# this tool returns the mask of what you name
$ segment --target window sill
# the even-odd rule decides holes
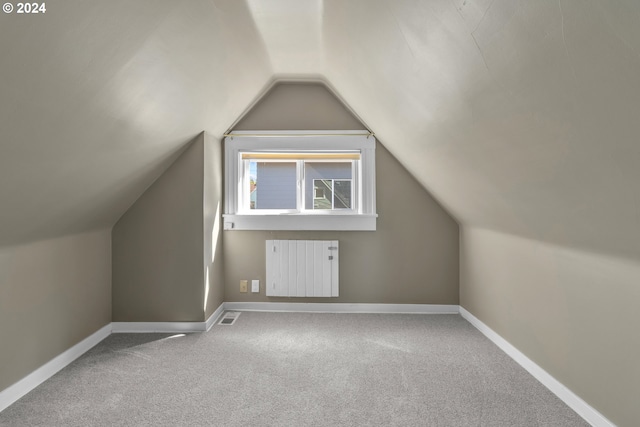
[[[361,214],[355,215],[351,214],[343,215],[338,214],[324,215],[299,215],[293,214],[271,215],[242,215],[224,214],[224,230],[286,230],[335,231],[375,231],[377,215]]]

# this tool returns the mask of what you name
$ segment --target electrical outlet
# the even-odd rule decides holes
[[[248,280],[241,280],[240,283],[240,292],[243,293],[247,293],[248,289]]]
[[[251,285],[251,292],[254,293],[259,293],[259,280],[252,280]]]

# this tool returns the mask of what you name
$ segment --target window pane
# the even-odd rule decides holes
[[[304,161],[305,187],[305,209],[344,209],[346,204],[349,209],[352,207],[350,182],[352,178],[353,170],[352,162],[332,162]],[[346,196],[349,203],[341,202],[337,205],[334,199],[334,181],[349,181],[348,190],[344,190],[344,184],[341,184],[341,191],[340,197],[343,201]]]
[[[250,205],[251,209],[282,209],[287,210],[296,208],[297,199],[296,194],[296,162],[270,162],[250,161]],[[255,169],[255,180],[252,181],[253,175]]]
[[[320,209],[330,210],[343,209],[351,209],[352,205],[351,188],[351,180],[321,180],[317,179],[313,181],[313,209],[317,210]]]
[[[314,192],[313,205],[313,209],[332,209],[333,180],[325,180],[317,179],[313,180]]]
[[[334,209],[349,209],[352,207],[351,196],[351,180],[334,180]]]

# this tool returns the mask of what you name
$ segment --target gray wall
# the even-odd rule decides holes
[[[378,223],[376,232],[238,231],[224,231],[223,243],[225,256],[225,301],[266,301],[390,303],[458,304],[459,246],[458,225],[379,142],[376,150]],[[265,269],[265,243],[267,239],[340,240],[340,298],[267,298],[264,291]],[[318,129],[364,129],[363,125],[321,84],[280,84],[272,89],[233,129],[239,130]],[[261,279],[261,293],[239,293],[239,282],[244,279]]]
[[[204,164],[204,133],[196,138],[173,164],[145,192],[116,223],[112,232],[113,258],[113,321],[133,322],[138,321],[204,321],[205,267],[203,263],[204,233],[203,188]]]
[[[619,426],[637,425],[640,418],[640,408],[637,401],[640,394],[640,335],[638,328],[640,317],[637,307],[640,296],[640,262],[586,252],[496,232],[465,227],[461,233],[461,305],[503,337],[571,390]]]
[[[204,248],[205,286],[204,304],[205,310],[205,320],[224,302],[224,265],[222,239],[222,230],[223,194],[222,185],[223,181],[222,168],[223,163],[221,142],[204,133],[204,182],[203,213]]]
[[[0,249],[0,392],[109,323],[111,319],[111,242],[109,230],[104,230]]]
[[[323,84],[315,83],[278,83],[271,88],[268,93],[260,99],[258,103],[233,126],[233,130],[355,130],[364,129],[362,123],[347,110],[344,106]]]

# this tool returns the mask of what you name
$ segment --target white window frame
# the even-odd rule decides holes
[[[374,231],[376,227],[375,172],[375,137],[367,131],[236,131],[225,137],[225,201],[224,230],[365,230]],[[352,187],[352,197],[354,204],[353,209],[325,210],[305,209],[301,175],[303,167],[297,165],[298,209],[293,210],[247,209],[249,197],[246,193],[248,178],[243,172],[249,168],[243,164],[242,153],[304,152],[345,152],[360,153],[360,160],[353,162]]]
[[[306,163],[341,163],[350,164],[352,173],[351,177],[347,179],[330,179],[335,180],[351,181],[352,208],[340,210],[340,212],[355,214],[361,212],[359,208],[359,200],[357,192],[360,172],[360,160],[339,159],[281,159],[277,158],[251,159],[239,159],[238,174],[239,184],[236,214],[253,215],[296,214],[335,214],[336,210],[317,210],[306,208]],[[250,209],[250,199],[251,195],[248,191],[250,180],[249,170],[251,160],[269,163],[288,163],[295,164],[296,170],[296,208],[291,209]],[[262,153],[265,157],[273,155],[277,156],[282,153],[264,150],[258,152],[251,150],[242,150],[237,154],[249,153],[258,155]],[[296,152],[285,151],[287,155],[306,154],[315,153],[319,150],[300,150]],[[347,155],[356,154],[361,155],[359,151],[353,150],[343,150],[343,154]]]

